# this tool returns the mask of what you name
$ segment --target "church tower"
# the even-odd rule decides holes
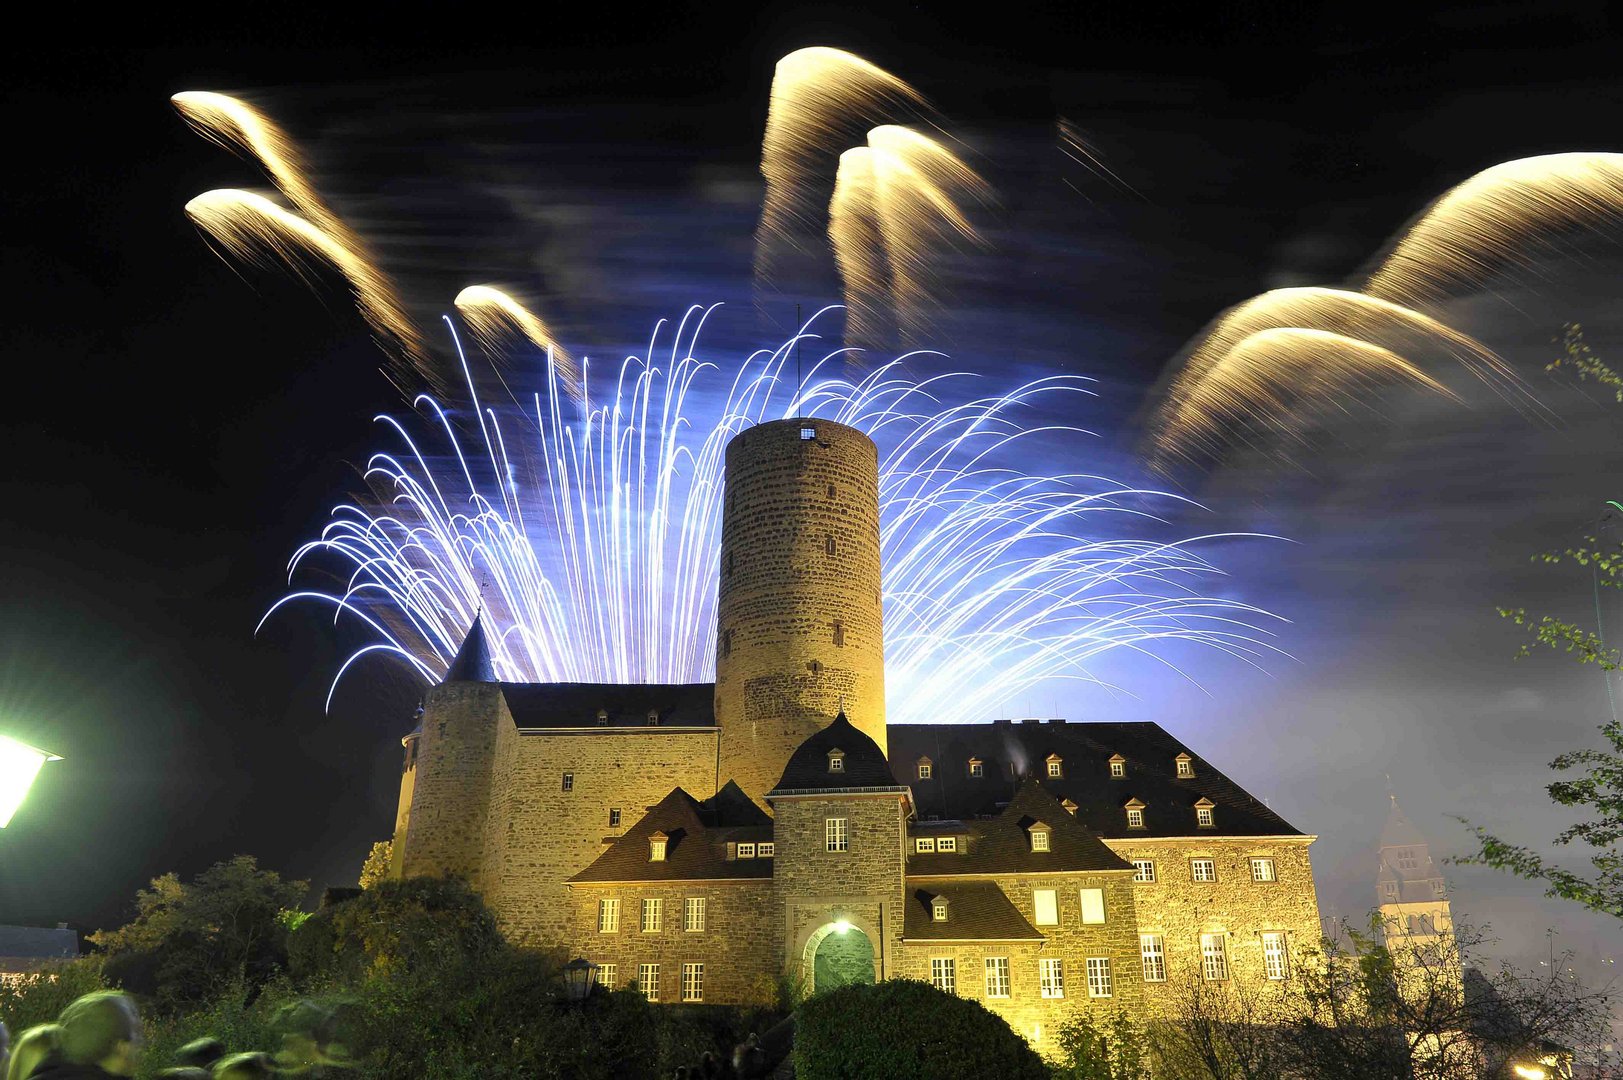
[[[720,733],[720,778],[733,780],[756,801],[778,780],[792,753],[809,737],[824,728],[843,710],[851,724],[886,751],[877,447],[865,434],[847,426],[820,419],[787,419],[755,425],[737,434],[727,446],[718,606],[715,713]]]
[[[1377,884],[1377,903],[1388,940],[1403,937],[1420,943],[1452,933],[1453,924],[1446,883],[1440,869],[1431,856],[1427,840],[1401,810],[1394,795],[1389,792],[1390,806],[1388,818],[1380,836]]]

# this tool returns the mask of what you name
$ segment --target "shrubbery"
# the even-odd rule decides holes
[[[893,1080],[1049,1080],[1049,1068],[1006,1022],[975,1001],[943,993],[927,983],[911,980],[888,980],[878,984],[846,986],[808,999],[796,1015],[794,1059],[797,1080],[843,1080],[854,1077],[882,1077]]]

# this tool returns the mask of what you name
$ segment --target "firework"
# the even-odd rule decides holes
[[[773,285],[773,263],[782,246],[796,247],[804,236],[821,233],[823,205],[814,192],[832,157],[851,135],[885,118],[888,111],[900,107],[924,105],[923,100],[908,84],[866,60],[839,49],[815,47],[793,51],[778,61],[775,69],[762,148],[761,169],[766,185],[756,237],[755,274],[758,285]]]
[[[499,355],[512,335],[517,334],[548,355],[561,374],[563,384],[577,401],[581,392],[579,367],[575,360],[556,340],[555,336],[542,320],[500,288],[487,285],[475,285],[464,288],[455,298],[454,305],[488,355]]]
[[[876,346],[886,340],[886,314],[890,303],[886,258],[879,226],[872,153],[869,147],[857,147],[842,153],[829,213],[829,238],[843,285],[846,322],[844,341],[847,346]]]
[[[1614,226],[1623,215],[1623,154],[1587,152],[1547,155],[1509,161],[1480,172],[1439,197],[1402,232],[1364,286],[1367,293],[1411,305],[1435,301],[1463,286],[1480,286],[1501,268],[1531,269],[1537,256],[1554,252],[1553,239],[1566,231]]]
[[[880,491],[888,702],[891,722],[978,720],[1047,679],[1092,679],[1089,662],[1117,648],[1164,656],[1163,645],[1192,641],[1250,661],[1271,650],[1260,609],[1198,591],[1220,571],[1198,553],[1210,536],[1173,543],[1124,538],[1122,523],[1150,520],[1149,503],[1176,507],[1177,498],[1085,476],[1033,474],[1019,467],[1034,439],[1080,436],[1074,428],[1024,428],[1019,415],[1088,392],[1085,379],[1041,379],[1001,396],[963,397],[974,377],[945,373],[919,381],[902,374],[903,357],[855,382],[837,376],[845,349],[823,354],[798,385],[784,377],[798,343],[818,341],[809,328],[777,349],[726,367],[694,356],[709,309],[692,309],[673,330],[657,326],[645,356],[622,363],[606,400],[593,400],[588,364],[581,404],[567,415],[554,370],[524,418],[481,404],[469,373],[467,406],[477,417],[477,443],[466,446],[445,405],[418,398],[439,455],[402,420],[381,418],[403,449],[373,457],[366,472],[375,498],[339,507],[321,536],[294,553],[290,581],[324,569],[345,583],[338,590],[299,589],[274,606],[314,602],[361,621],[375,640],[348,658],[333,683],[363,658],[391,654],[429,680],[442,673],[475,611],[483,606],[499,676],[520,681],[689,682],[712,678],[725,443],[752,422],[792,416],[821,416],[870,433],[881,448]],[[536,447],[518,447],[508,433],[533,430]]]
[[[1254,400],[1257,374],[1249,363],[1224,364],[1233,348],[1259,332],[1283,327],[1322,331],[1377,346],[1381,342],[1400,348],[1418,344],[1440,347],[1473,376],[1488,383],[1510,400],[1529,401],[1521,384],[1503,360],[1481,343],[1438,320],[1398,304],[1356,292],[1314,287],[1278,289],[1257,296],[1221,314],[1187,351],[1149,425],[1152,455],[1163,468],[1174,458],[1191,459],[1216,450],[1224,419],[1260,420],[1277,429],[1282,417],[1244,412],[1245,403]],[[1314,354],[1307,338],[1297,338],[1295,348],[1284,352],[1289,359]],[[1347,359],[1375,355],[1344,349],[1335,354]],[[1333,382],[1315,384],[1318,392],[1338,393]],[[1290,370],[1302,374],[1311,373],[1293,363]],[[1236,385],[1224,385],[1230,378],[1244,380]]]

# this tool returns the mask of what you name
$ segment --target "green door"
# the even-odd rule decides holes
[[[826,935],[818,945],[814,957],[813,992],[821,992],[848,984],[870,984],[874,982],[874,950],[868,938],[860,929],[852,927],[841,932],[837,930]]]

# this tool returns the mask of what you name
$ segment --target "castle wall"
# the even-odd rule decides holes
[[[394,838],[402,876],[458,875],[466,878],[477,888],[482,886],[484,835],[498,732],[514,723],[497,684],[458,681],[432,688],[425,699],[417,764],[412,781],[406,832]]]
[[[726,489],[719,576],[716,717],[722,732],[722,773],[757,800],[774,785],[793,750],[843,709],[852,723],[885,750],[884,676],[876,447],[862,432],[823,420],[783,420],[753,426],[736,436],[726,449]],[[802,428],[816,430],[816,439],[801,439]]]

